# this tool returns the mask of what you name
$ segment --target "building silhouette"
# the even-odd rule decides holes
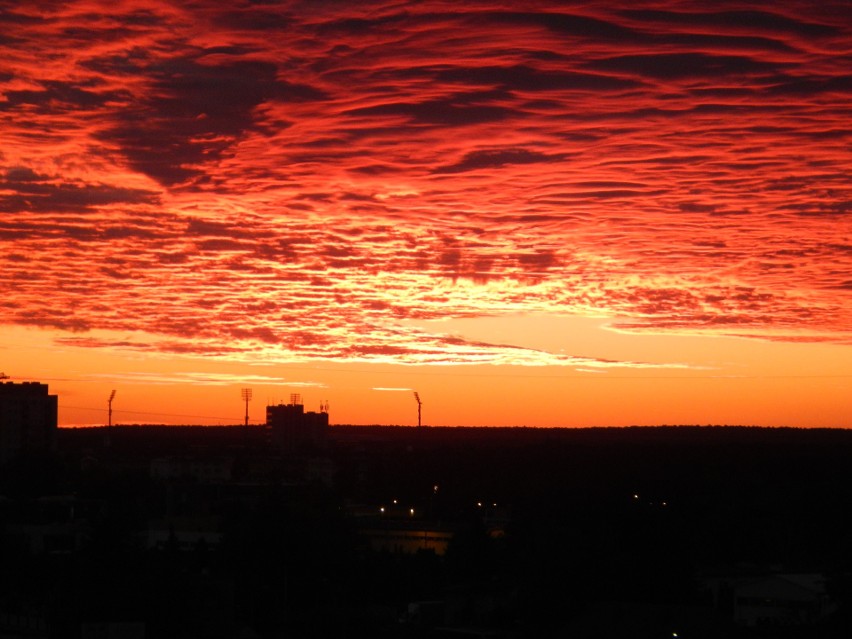
[[[0,465],[21,454],[46,452],[54,450],[58,423],[58,396],[48,394],[48,385],[35,382],[26,382],[20,383],[6,382],[0,384]]]
[[[299,394],[292,394],[289,404],[268,405],[266,411],[266,426],[270,434],[271,443],[285,453],[290,454],[309,454],[319,452],[325,448],[328,437],[329,418],[326,404],[319,412],[305,411]]]

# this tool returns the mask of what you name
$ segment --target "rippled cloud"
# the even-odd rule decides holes
[[[852,343],[852,19],[844,3],[609,3],[606,9],[573,2],[537,2],[533,11],[516,11],[514,3],[443,3],[196,2],[189,5],[143,0],[128,4],[85,1],[7,6],[0,13],[0,291],[0,322],[45,327],[68,333],[58,341],[82,346],[280,361],[315,359],[401,363],[493,363],[592,367],[647,365],[641,362],[610,362],[458,338],[408,328],[404,321],[530,313],[611,316],[622,330],[692,332],[776,339]]]

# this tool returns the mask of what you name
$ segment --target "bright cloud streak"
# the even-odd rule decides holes
[[[161,385],[188,384],[204,386],[225,386],[255,384],[310,388],[326,388],[325,384],[319,382],[305,381],[295,381],[284,378],[259,375],[242,375],[202,372],[182,372],[167,374],[139,372],[120,372],[122,373],[90,375],[89,379],[144,385],[156,384]]]

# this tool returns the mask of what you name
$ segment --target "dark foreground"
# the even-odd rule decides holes
[[[118,427],[61,431],[55,456],[13,460],[0,473],[0,637],[562,637],[566,638],[653,637],[852,637],[852,431],[696,427],[574,430],[333,427],[328,442],[311,450],[287,451],[271,445],[263,428]]]

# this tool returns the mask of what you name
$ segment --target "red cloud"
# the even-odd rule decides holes
[[[487,3],[399,5],[379,2],[288,7],[200,2],[187,7],[151,0],[140,10],[88,1],[8,11],[0,19],[0,123],[4,142],[0,157],[0,285],[5,294],[0,321],[70,330],[144,331],[154,336],[132,347],[185,352],[394,361],[541,361],[539,354],[413,335],[395,324],[401,318],[432,318],[515,312],[595,313],[623,317],[633,329],[695,330],[795,338],[796,327],[847,344],[852,320],[849,237],[852,94],[848,63],[852,24],[843,5],[765,7],[758,3],[723,12],[697,2],[680,3],[676,11],[617,3],[606,8],[568,8],[558,1],[521,13]]]

